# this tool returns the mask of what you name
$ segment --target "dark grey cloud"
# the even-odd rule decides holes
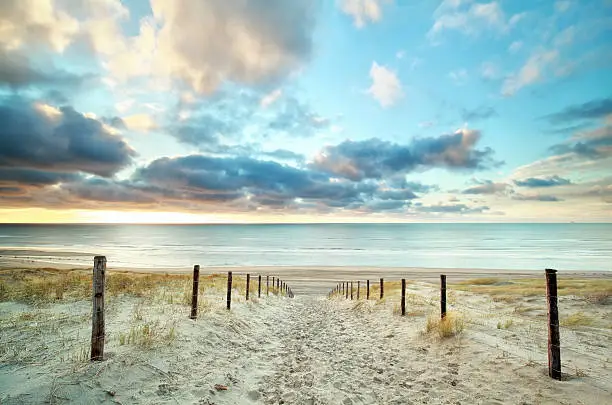
[[[607,125],[589,132],[582,133],[579,137],[575,137],[564,143],[553,145],[550,149],[555,155],[569,154],[573,154],[579,157],[595,160],[605,158],[612,156],[612,125]]]
[[[40,88],[50,86],[55,88],[76,87],[82,84],[85,80],[90,79],[93,75],[83,75],[77,74],[50,66],[45,67],[44,69],[34,66],[30,60],[23,54],[16,52],[0,49],[0,87],[5,86],[13,88],[19,88],[33,86]]]
[[[515,200],[524,201],[530,201],[553,202],[559,202],[564,200],[560,198],[553,195],[543,195],[539,194],[529,195],[525,195],[517,193],[518,194],[514,194],[511,198]]]
[[[366,179],[379,179],[399,173],[406,173],[422,168],[445,167],[451,169],[484,169],[500,164],[492,159],[493,152],[491,148],[476,149],[475,145],[481,137],[480,131],[470,130],[460,130],[452,134],[444,135],[433,138],[419,138],[414,140],[408,145],[401,145],[374,138],[363,141],[345,141],[338,145],[326,147],[314,160],[312,167],[319,170],[355,181]]]
[[[497,111],[493,107],[487,106],[482,106],[472,110],[462,109],[461,114],[463,121],[473,122],[485,120],[494,117],[498,115]]]
[[[514,180],[514,184],[521,187],[536,188],[542,188],[558,186],[567,185],[571,184],[571,180],[554,175],[555,176],[535,178],[534,177],[521,180]]]
[[[0,167],[0,184],[18,184],[24,186],[43,186],[56,184],[62,182],[71,181],[75,181],[81,178],[81,175],[77,173],[48,171],[24,168],[12,168]]]
[[[555,124],[579,120],[588,120],[601,118],[612,113],[612,98],[604,98],[570,106],[559,112],[545,116],[544,118]]]
[[[82,172],[105,176],[111,176],[131,163],[135,151],[119,136],[109,133],[100,121],[85,116],[68,106],[54,110],[47,107],[36,106],[19,97],[0,99],[0,167],[46,170],[56,172]]]
[[[479,181],[477,185],[470,187],[462,191],[462,194],[482,194],[486,195],[502,193],[508,190],[509,186],[507,183],[498,182],[494,182],[490,180],[485,180],[483,181]]]

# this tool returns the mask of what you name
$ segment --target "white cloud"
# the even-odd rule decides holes
[[[389,107],[396,103],[403,95],[402,86],[396,74],[384,66],[377,64],[374,60],[369,73],[373,83],[367,91],[375,99],[384,107]]]
[[[556,2],[555,3],[555,10],[558,12],[562,13],[566,11],[570,8],[571,4],[571,1],[567,0],[560,0]]]
[[[525,17],[525,13],[516,14],[507,19],[498,1],[492,1],[488,3],[474,3],[469,0],[454,0],[450,1],[446,0],[435,10],[434,15],[435,21],[428,34],[429,39],[435,39],[445,30],[457,30],[469,35],[475,35],[486,29],[492,29],[502,32],[506,32]]]
[[[523,42],[521,41],[516,41],[512,42],[508,49],[509,52],[512,53],[516,53],[522,48],[523,44]]]
[[[452,71],[448,74],[448,75],[451,80],[457,85],[463,85],[467,82],[468,76],[468,72],[464,69],[460,69]]]
[[[2,0],[0,4],[0,49],[11,50],[22,48],[28,46],[43,46],[48,47],[57,52],[63,52],[68,45],[72,42],[80,27],[78,21],[65,12],[57,9],[53,0]]]
[[[151,115],[142,113],[144,114],[136,114],[122,118],[124,123],[128,129],[139,131],[147,131],[158,128],[158,126],[155,120]]]
[[[186,84],[197,93],[208,94],[216,91],[221,84],[228,81],[244,84],[274,83],[295,71],[311,56],[312,37],[317,4],[307,0],[262,0],[240,1],[213,0],[203,1],[179,0],[151,0],[152,18],[141,20],[140,35],[128,39],[126,50],[110,56],[107,65],[114,75],[123,79],[135,76],[150,76],[157,80],[155,84],[161,88],[169,87],[176,78]]]
[[[522,88],[537,82],[541,80],[544,72],[548,67],[551,64],[559,58],[559,52],[555,50],[546,51],[544,50],[540,50],[533,53],[518,72],[508,77],[504,82],[502,88],[502,95],[507,96],[511,96],[513,95]]]
[[[280,89],[276,89],[262,97],[260,101],[260,106],[264,107],[264,108],[272,104],[282,96],[282,90]]]
[[[340,0],[340,8],[344,13],[353,17],[354,25],[359,28],[361,28],[369,22],[376,23],[382,18],[382,4],[390,2],[387,0]]]
[[[481,77],[487,80],[494,80],[498,78],[499,76],[499,69],[495,63],[487,61],[482,63],[480,71]]]

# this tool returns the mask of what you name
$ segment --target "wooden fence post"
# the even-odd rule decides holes
[[[440,275],[440,295],[441,315],[441,319],[444,319],[446,315],[446,275]]]
[[[198,295],[199,273],[200,269],[200,265],[195,265],[193,271],[193,283],[192,298],[192,302],[190,318],[195,320],[197,317]]]
[[[361,299],[360,298],[360,281],[358,281],[357,284],[357,300]]]
[[[227,291],[227,310],[230,310],[231,306],[231,302],[232,282],[232,272],[230,271],[228,272]]]
[[[92,322],[91,349],[91,361],[102,361],[104,355],[105,333],[104,304],[105,274],[107,261],[105,256],[95,256],[94,261],[92,283],[92,299],[93,303]]]
[[[266,279],[266,295],[269,295],[269,277],[267,274]]]
[[[548,360],[549,376],[554,379],[561,380],[561,366],[560,343],[559,316],[558,311],[557,284],[557,278],[556,276],[557,270],[551,269],[546,269],[546,288],[548,308]]]
[[[403,279],[401,281],[401,313],[404,317],[406,312],[405,297],[406,281],[407,280]]]
[[[353,281],[351,281],[350,284],[350,299],[353,300]]]
[[[342,283],[342,295],[344,295],[345,289],[345,285],[343,281]]]
[[[365,299],[369,300],[370,294],[370,283],[368,278],[367,283],[367,298]]]
[[[274,295],[275,282],[275,278],[273,275],[272,280],[272,287],[273,293]]]
[[[349,295],[348,282],[345,282],[346,286],[345,291],[345,299],[348,299],[349,297]]]
[[[250,274],[247,273],[246,280],[246,299],[248,302],[249,298],[250,282]]]
[[[261,298],[261,275],[259,275],[258,278],[258,298]]]
[[[384,282],[383,278],[380,278],[380,299],[383,299],[384,295]]]

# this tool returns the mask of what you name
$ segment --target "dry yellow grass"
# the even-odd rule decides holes
[[[462,333],[465,327],[465,322],[462,315],[455,311],[448,311],[442,320],[438,315],[430,315],[427,320],[426,325],[426,333],[432,333],[436,332],[442,338],[452,337]]]
[[[540,278],[519,278],[510,280],[499,278],[484,278],[467,280],[449,285],[449,288],[483,294],[490,295],[494,301],[515,302],[517,298],[535,296],[545,296],[546,292],[545,277]],[[612,294],[612,279],[606,278],[566,278],[559,274],[558,279],[558,296],[575,296],[594,300],[605,303]]]
[[[0,272],[0,301],[14,301],[32,303],[41,303],[62,300],[75,300],[90,299],[92,292],[92,275],[90,270],[63,270],[48,268],[41,269],[7,270]],[[192,274],[162,274],[119,272],[108,271],[105,283],[105,292],[108,297],[123,295],[153,298],[161,296],[166,302],[191,304]],[[226,288],[226,275],[201,275],[199,282],[200,292],[213,288],[221,292]],[[245,282],[243,277],[234,277],[235,286],[243,293]]]
[[[573,314],[560,320],[560,325],[563,326],[572,327],[589,326],[593,325],[595,321],[592,317],[588,316],[581,312],[577,312]]]

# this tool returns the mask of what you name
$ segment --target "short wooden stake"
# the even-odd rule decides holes
[[[546,269],[546,288],[548,308],[548,360],[549,376],[554,379],[561,380],[561,366],[560,343],[559,317],[558,310],[557,285],[557,270],[551,269]]]
[[[350,299],[353,300],[353,281],[351,281],[350,284]]]
[[[95,256],[94,261],[92,283],[92,299],[93,303],[92,320],[91,351],[91,361],[102,361],[104,356],[105,332],[104,305],[105,276],[107,260],[105,256]]]
[[[369,300],[370,294],[370,285],[369,278],[366,283],[367,285],[367,295],[366,299]]]
[[[193,279],[192,302],[190,319],[197,319],[198,294],[199,275],[200,267],[199,265],[195,265],[193,271]]]
[[[258,277],[258,298],[261,298],[261,278],[262,278],[260,274]]]
[[[275,282],[275,278],[273,275],[272,280],[272,287],[273,293],[274,295]]]
[[[384,295],[384,282],[383,278],[380,278],[380,299],[383,299]]]
[[[446,315],[446,275],[440,275],[440,295],[441,315],[441,319],[444,319]]]
[[[246,279],[246,298],[247,302],[249,300],[250,282],[250,274],[247,274]]]
[[[266,276],[266,295],[269,295],[269,276]]]
[[[401,312],[402,316],[405,316],[406,310],[405,299],[406,281],[407,280],[403,279],[401,281]]]
[[[227,310],[230,310],[231,308],[232,284],[232,272],[230,271],[228,272],[227,289]]]
[[[360,281],[358,281],[357,284],[357,300],[361,299],[360,298]]]
[[[348,282],[344,283],[346,284],[345,291],[346,289],[345,294],[345,299],[348,299],[349,297],[349,295]]]

